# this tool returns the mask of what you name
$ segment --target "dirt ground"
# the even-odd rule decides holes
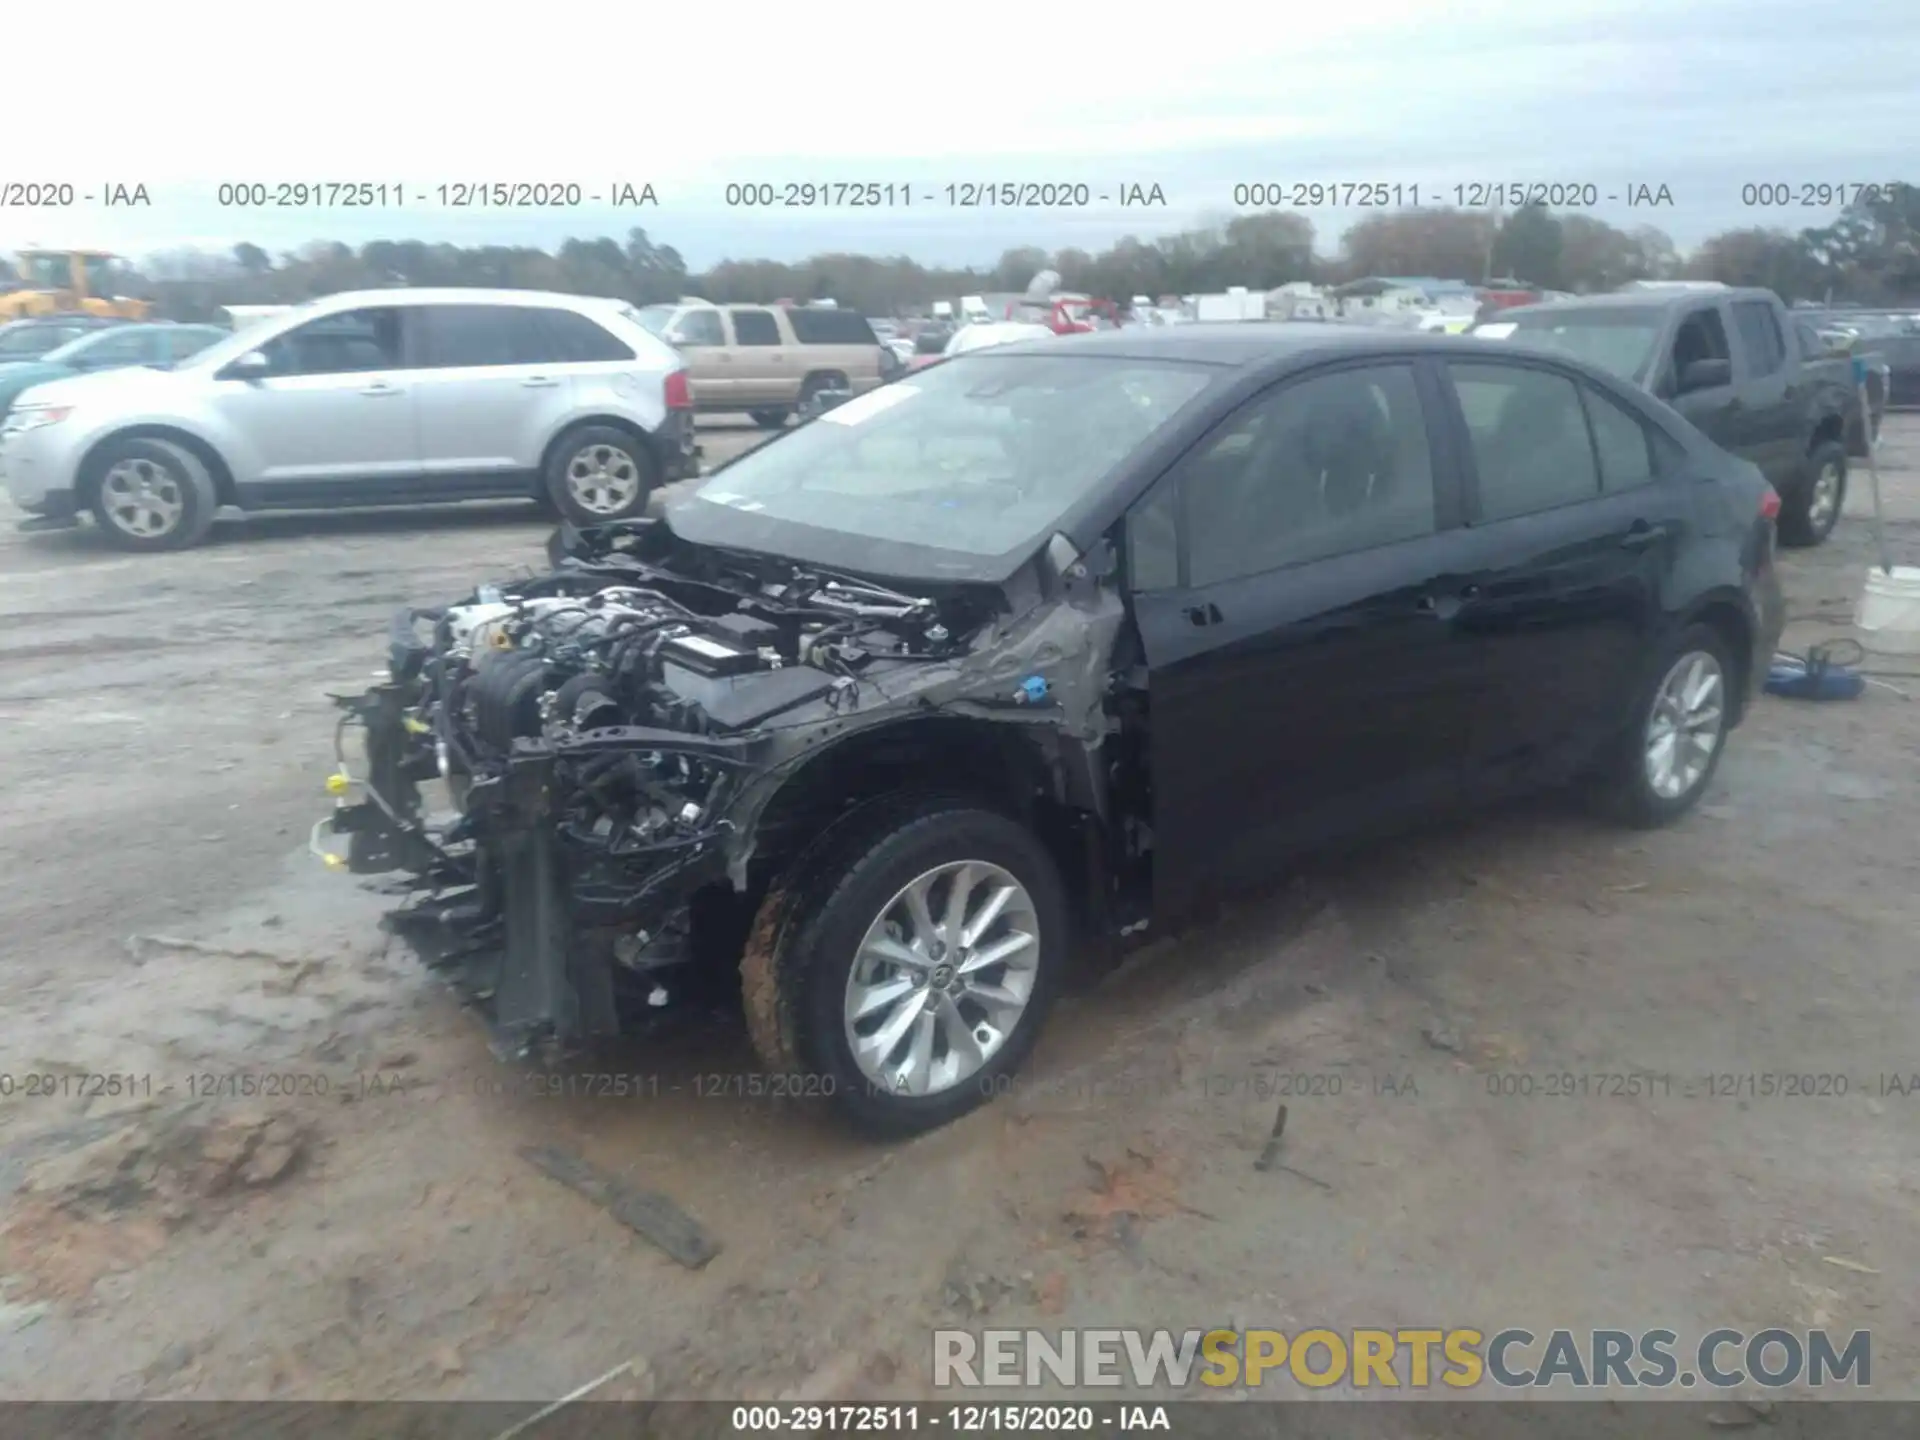
[[[722,1018],[594,1062],[635,1079],[629,1098],[550,1097],[490,1056],[478,1026],[376,926],[388,899],[307,854],[331,761],[331,690],[355,689],[381,661],[388,614],[539,562],[547,525],[514,506],[437,514],[283,518],[223,528],[206,550],[126,558],[81,534],[0,537],[0,725],[7,793],[0,842],[0,1395],[17,1398],[499,1398],[542,1403],[636,1357],[623,1393],[695,1397],[925,1393],[935,1325],[1363,1326],[1869,1328],[1878,1394],[1919,1395],[1920,1101],[1883,1090],[1879,1077],[1920,1073],[1920,849],[1912,842],[1920,707],[1883,688],[1845,705],[1762,699],[1697,813],[1669,831],[1635,836],[1543,803],[1400,841],[1305,873],[1205,930],[1154,947],[1094,991],[1064,1002],[1016,1092],[948,1130],[887,1150],[852,1142],[822,1112],[722,1092],[712,1078],[754,1069],[740,1031]],[[519,1157],[525,1143],[560,1144],[683,1205],[723,1246],[705,1269],[685,1270]],[[1864,472],[1828,545],[1785,557],[1793,649],[1844,629],[1870,559]],[[1896,560],[1920,563],[1920,416],[1893,421],[1883,461]],[[1815,1098],[1708,1094],[1713,1075],[1843,1076]],[[1549,1075],[1668,1077],[1635,1096],[1548,1096]],[[1285,1097],[1284,1169],[1253,1168]],[[707,428],[710,461],[752,442],[745,424]]]

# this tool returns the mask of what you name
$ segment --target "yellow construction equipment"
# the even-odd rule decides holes
[[[76,313],[138,320],[146,318],[151,308],[149,302],[112,296],[110,263],[117,257],[106,251],[38,249],[21,250],[12,266],[19,278],[18,287],[0,294],[0,322],[32,317]]]

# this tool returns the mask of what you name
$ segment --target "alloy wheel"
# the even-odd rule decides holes
[[[624,512],[634,501],[642,488],[639,470],[632,457],[618,447],[604,443],[585,446],[572,456],[566,467],[565,476],[569,494],[582,509],[597,515],[612,515]]]
[[[1841,476],[1839,462],[1831,460],[1823,462],[1815,477],[1809,499],[1808,512],[1809,526],[1817,533],[1830,526],[1837,514],[1841,496]]]
[[[146,458],[127,458],[113,464],[101,481],[101,510],[118,529],[131,536],[147,540],[163,538],[179,526],[186,512],[186,498],[179,481],[165,466]]]
[[[1007,870],[982,860],[944,863],[912,880],[881,908],[858,948],[847,984],[844,1011],[846,1039],[862,1075],[877,1087],[908,1097],[946,1093],[978,1073],[1007,1042],[1028,1007],[1039,973],[1041,938],[1036,907],[1026,888]]]
[[[1701,782],[1711,762],[1724,728],[1726,687],[1719,659],[1705,651],[1689,651],[1677,659],[1656,691],[1645,737],[1644,763],[1647,781],[1654,794],[1663,800],[1675,800],[1690,793]]]

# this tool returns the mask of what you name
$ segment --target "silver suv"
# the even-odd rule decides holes
[[[426,503],[523,496],[544,499],[570,519],[589,524],[639,515],[657,483],[698,473],[691,391],[684,361],[618,300],[527,291],[454,289],[373,291],[334,295],[295,308],[216,344],[171,370],[127,370],[59,380],[24,391],[0,427],[0,469],[14,502],[32,514],[27,529],[71,525],[88,512],[107,536],[128,549],[180,549],[204,538],[220,505],[259,510]]]

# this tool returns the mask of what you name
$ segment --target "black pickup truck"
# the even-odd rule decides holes
[[[1818,545],[1830,532],[1845,502],[1849,450],[1862,447],[1867,426],[1848,357],[1828,355],[1810,326],[1798,325],[1777,296],[1766,290],[1730,288],[1615,293],[1506,309],[1470,330],[1478,336],[1539,347],[1598,364],[1666,401],[1722,448],[1757,465],[1782,498],[1778,532],[1784,545]]]

